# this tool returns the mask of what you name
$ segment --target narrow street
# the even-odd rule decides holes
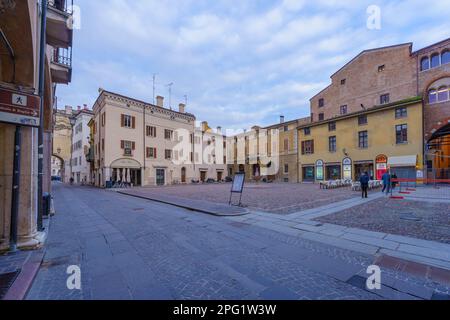
[[[365,273],[366,267],[372,263],[373,257],[294,237],[256,226],[235,222],[228,219],[194,212],[102,190],[85,187],[72,187],[57,183],[54,187],[56,214],[51,220],[44,261],[27,298],[32,299],[377,299],[383,296],[366,291],[352,281],[355,275]],[[66,285],[68,276],[66,268],[74,264],[81,268],[82,290],[69,290]],[[396,291],[392,298],[415,298]]]

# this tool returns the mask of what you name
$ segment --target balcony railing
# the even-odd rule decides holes
[[[70,47],[68,48],[54,48],[52,56],[52,62],[55,63],[71,68],[72,66],[72,48]]]
[[[47,2],[48,6],[55,9],[69,14],[73,14],[73,0],[47,0]]]

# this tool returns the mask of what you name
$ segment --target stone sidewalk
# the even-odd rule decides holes
[[[446,270],[450,270],[450,245],[432,241],[428,241],[409,237],[377,232],[314,221],[312,219],[324,216],[383,197],[383,194],[376,194],[368,199],[351,199],[318,208],[283,216],[262,212],[253,212],[243,217],[231,217],[227,219],[239,222],[262,227],[298,237],[304,239],[311,240],[370,255],[386,255],[427,265]],[[448,275],[450,283],[450,271]]]

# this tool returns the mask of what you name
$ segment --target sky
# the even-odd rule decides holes
[[[59,109],[69,105],[93,105],[101,88],[153,103],[153,75],[156,74],[156,95],[165,96],[165,106],[169,108],[169,83],[173,83],[171,103],[174,109],[187,98],[187,112],[194,113],[199,121],[208,121],[211,127],[221,126],[230,130],[238,130],[257,125],[263,126],[277,123],[281,114],[288,120],[309,116],[309,99],[330,84],[330,76],[360,52],[367,49],[413,41],[415,50],[450,37],[450,0],[425,1],[421,0],[391,1],[339,0],[266,0],[74,0],[74,4],[79,7],[79,27],[74,31],[72,83],[68,86],[59,85],[57,91]],[[367,9],[374,4],[380,9],[380,28],[368,28],[367,21],[373,22],[373,11]]]

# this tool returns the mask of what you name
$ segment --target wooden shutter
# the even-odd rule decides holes
[[[154,148],[154,157],[156,160],[157,156],[157,148]]]
[[[305,141],[302,141],[301,144],[301,150],[303,156],[305,153]]]
[[[136,119],[133,115],[132,120],[132,128],[135,129],[135,121]]]
[[[311,140],[311,153],[314,154],[314,140]]]
[[[121,140],[121,144],[119,145],[121,145],[121,149],[124,149],[125,148],[125,144],[124,140]]]
[[[125,125],[125,115],[123,114],[121,114],[121,127],[124,127]]]
[[[135,150],[135,142],[132,142],[132,150]]]

